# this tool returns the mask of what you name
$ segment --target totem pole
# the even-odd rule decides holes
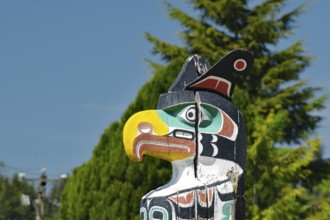
[[[235,74],[246,74],[253,63],[253,57],[248,51],[238,49],[229,53],[214,65],[210,67],[205,59],[197,55],[190,56],[184,64],[177,78],[166,94],[162,94],[159,98],[157,110],[148,110],[136,113],[126,122],[123,133],[123,139],[126,153],[131,160],[138,162],[142,161],[144,154],[172,162],[173,172],[171,182],[148,193],[142,198],[140,212],[141,220],[160,219],[164,220],[185,219],[218,219],[225,220],[244,219],[245,210],[244,184],[246,164],[246,130],[243,116],[237,107],[230,101],[235,85]]]

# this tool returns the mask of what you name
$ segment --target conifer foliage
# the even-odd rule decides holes
[[[1,160],[0,163],[0,220],[5,220],[20,219],[31,220],[35,219],[35,211],[32,205],[33,199],[36,194],[32,186],[23,180],[22,180],[16,175],[12,178],[1,175]],[[28,201],[32,204],[23,204],[20,197],[24,194],[30,196],[30,200]]]
[[[296,42],[286,48],[279,48],[278,44],[293,33],[292,26],[305,6],[301,5],[293,9],[286,7],[288,0],[267,0],[254,3],[243,0],[190,0],[191,4],[198,14],[193,16],[167,3],[170,17],[182,24],[183,30],[180,35],[184,43],[183,47],[166,42],[148,33],[146,37],[153,45],[154,53],[161,55],[165,65],[149,62],[154,70],[153,78],[142,87],[133,103],[127,108],[120,121],[113,123],[104,133],[94,151],[90,161],[74,170],[73,174],[63,193],[61,215],[63,219],[139,219],[139,202],[143,194],[169,180],[171,172],[166,162],[150,158],[139,164],[129,162],[123,150],[122,141],[122,128],[129,116],[138,111],[155,108],[159,94],[166,92],[188,55],[197,53],[209,59],[211,64],[233,49],[244,48],[252,52],[255,57],[254,66],[248,75],[237,75],[237,86],[232,100],[244,114],[248,130],[248,147],[246,192],[247,200],[247,219],[298,219],[311,218],[319,212],[310,205],[315,203],[316,196],[305,196],[312,192],[329,193],[325,186],[326,180],[310,185],[303,184],[311,177],[312,169],[310,165],[320,152],[320,140],[310,138],[321,119],[316,113],[324,108],[325,96],[318,97],[316,93],[321,89],[309,86],[307,82],[299,78],[301,74],[311,61],[311,57],[305,54],[302,41]],[[323,199],[319,204],[329,208],[329,201]]]

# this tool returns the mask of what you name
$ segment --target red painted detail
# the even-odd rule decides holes
[[[207,194],[208,194],[206,197],[206,192],[204,191],[199,191],[198,193],[198,197],[201,202],[206,203],[206,202],[211,203],[213,199],[213,190],[211,189],[207,189]]]
[[[232,121],[227,114],[226,114],[222,111],[221,110],[223,117],[223,124],[222,128],[219,133],[220,135],[230,138],[234,133],[234,125]]]
[[[230,97],[229,92],[229,87],[228,83],[221,81],[219,81],[217,86],[216,89],[217,91],[227,96],[228,97]]]
[[[246,61],[242,59],[239,59],[235,61],[234,64],[234,68],[238,71],[243,71],[247,66],[247,65]]]
[[[196,146],[194,141],[186,139],[170,137],[166,136],[159,136],[148,133],[142,133],[134,139],[133,146],[133,151],[136,157],[136,161],[141,161],[144,154],[146,154],[160,158],[166,160],[172,161],[173,159],[172,155],[176,155],[176,159],[183,159],[195,155]]]
[[[211,76],[212,77],[208,77],[205,79],[192,85],[191,87],[194,88],[201,88],[205,89],[214,90],[228,97],[230,97],[230,90],[231,84],[228,84],[227,80],[223,79],[223,78]]]
[[[213,78],[206,78],[206,79],[199,82],[193,85],[192,87],[199,88],[214,89],[215,89],[218,83],[218,80]]]
[[[193,204],[194,196],[194,191],[190,192],[185,195],[178,196],[174,196],[168,197],[177,204],[183,206],[190,205],[188,204]]]

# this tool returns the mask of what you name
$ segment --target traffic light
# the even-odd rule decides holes
[[[40,186],[45,186],[47,183],[47,177],[45,173],[46,172],[42,172],[41,176],[40,177]]]

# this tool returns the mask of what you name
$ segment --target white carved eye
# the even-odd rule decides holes
[[[186,122],[190,123],[191,124],[195,123],[196,119],[196,107],[194,106],[189,106],[187,107],[181,111],[178,115]]]
[[[186,112],[186,117],[190,122],[194,122],[196,119],[196,111],[195,107],[193,107],[189,108]]]
[[[211,121],[208,115],[201,110],[199,113],[200,114],[198,117],[198,113],[197,110],[195,106],[189,106],[185,108],[178,114],[178,115],[181,119],[182,120],[187,123],[192,124],[196,123],[197,117],[199,118],[199,123],[201,123],[205,125],[206,122],[207,124]]]

